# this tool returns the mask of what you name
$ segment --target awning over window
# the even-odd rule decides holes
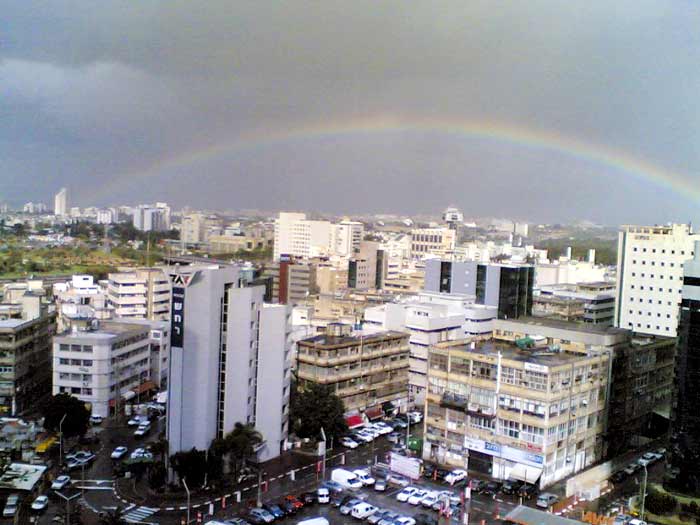
[[[509,478],[527,482],[531,484],[535,484],[540,477],[542,473],[542,469],[525,465],[520,463],[516,463],[514,467],[510,471]]]
[[[365,414],[369,420],[373,421],[381,418],[384,416],[384,412],[381,406],[376,406],[365,409]]]
[[[157,388],[156,384],[152,381],[146,381],[140,385],[132,389],[132,390],[136,395],[151,391],[156,389]]]
[[[353,415],[346,416],[346,422],[349,429],[355,428],[363,425],[364,421],[361,415],[357,414],[353,414]]]

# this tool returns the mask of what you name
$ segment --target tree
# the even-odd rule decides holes
[[[656,515],[662,515],[671,513],[676,509],[678,502],[675,497],[669,494],[665,494],[656,490],[652,490],[647,496],[645,500],[645,504],[648,511]]]
[[[189,487],[200,487],[204,482],[206,471],[206,456],[205,452],[193,448],[189,451],[184,451],[178,452],[171,457],[171,466],[177,474],[180,479],[186,479]]]
[[[66,393],[60,393],[48,399],[43,406],[41,411],[44,418],[44,427],[48,430],[55,432],[62,430],[64,436],[68,437],[84,435],[88,429],[89,423],[90,413],[83,402],[76,398]],[[59,424],[64,415],[66,416],[62,425]]]
[[[245,462],[255,456],[257,449],[264,441],[261,433],[257,431],[252,424],[245,424],[238,422],[234,424],[234,429],[224,437],[225,449],[230,456],[234,466],[234,472],[236,476],[239,470]]]
[[[124,511],[120,506],[115,508],[101,514],[99,519],[100,525],[125,525],[126,523],[124,516]]]
[[[152,464],[148,470],[148,482],[151,489],[156,490],[161,489],[165,484],[167,476],[167,472],[163,463],[161,461],[156,463]]]
[[[298,388],[293,397],[291,405],[291,419],[294,431],[299,437],[316,439],[320,437],[322,427],[324,430],[327,438],[342,436],[348,429],[344,415],[345,408],[341,399],[335,394],[330,386],[312,383],[303,389]]]

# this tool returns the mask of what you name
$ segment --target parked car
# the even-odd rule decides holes
[[[110,454],[111,459],[121,459],[128,451],[127,447],[123,446],[118,446],[112,451],[111,456]]]
[[[306,492],[301,495],[299,499],[305,505],[303,506],[311,505],[315,504],[317,501],[317,497],[315,493],[313,492]]]
[[[559,500],[559,497],[551,493],[543,493],[538,496],[536,503],[537,507],[544,508],[548,508]]]
[[[331,480],[336,482],[341,485],[345,489],[360,489],[363,485],[362,481],[358,478],[356,474],[348,470],[340,468],[334,468],[331,474]]]
[[[419,513],[413,516],[416,522],[416,525],[438,525],[438,520],[435,516],[424,513]]]
[[[525,483],[518,489],[518,494],[525,499],[529,499],[534,496],[537,492],[537,488],[534,484]]]
[[[507,480],[502,483],[501,489],[501,493],[508,495],[513,495],[517,494],[519,490],[522,485],[522,482],[518,480]]]
[[[148,419],[146,416],[136,415],[129,419],[126,425],[131,426],[138,426],[142,424],[143,423],[148,421]]]
[[[433,505],[438,501],[439,493],[434,491],[430,491],[423,498],[420,503],[423,507],[428,508],[432,508]]]
[[[341,492],[339,493],[332,493],[330,503],[335,507],[339,507],[343,502],[346,498],[350,498]]]
[[[100,425],[103,421],[104,418],[102,416],[96,415],[91,415],[90,418],[90,423],[94,425]]]
[[[403,487],[407,487],[411,481],[404,476],[393,473],[389,473],[386,478],[387,483]]]
[[[366,521],[371,525],[376,525],[386,516],[389,511],[385,509],[378,509],[378,510],[369,516]]]
[[[351,498],[344,502],[339,508],[340,513],[344,515],[350,514],[353,508],[357,505],[363,502],[362,500],[355,498]]]
[[[408,413],[409,420],[410,420],[412,424],[416,424],[421,422],[423,419],[423,413],[419,411],[412,411]]]
[[[342,493],[343,491],[343,486],[338,483],[334,481],[330,480],[322,483],[321,487],[326,488],[333,494],[334,493]]]
[[[3,508],[2,516],[6,518],[14,517],[18,509],[19,503],[19,494],[10,494],[7,498],[4,509]]]
[[[460,469],[455,469],[450,472],[444,477],[444,481],[449,484],[453,485],[457,482],[467,479],[467,471]]]
[[[61,490],[70,485],[71,483],[71,478],[66,475],[61,475],[54,479],[51,485],[51,490]]]
[[[389,433],[387,437],[388,441],[392,443],[399,443],[402,439],[404,435],[404,433],[395,431],[390,433]]]
[[[49,501],[48,497],[44,495],[40,495],[33,501],[30,508],[34,511],[40,512],[46,510]]]
[[[487,495],[494,495],[498,493],[500,489],[501,485],[501,483],[496,481],[490,481],[485,484],[483,489],[482,489],[481,493]]]
[[[342,446],[350,449],[354,449],[358,447],[359,445],[355,440],[351,438],[346,436],[346,437],[341,438],[340,443]]]
[[[328,504],[330,501],[330,492],[328,488],[326,487],[319,487],[316,492],[317,500],[319,504]]]
[[[262,508],[272,514],[275,519],[279,519],[284,518],[286,514],[279,505],[273,503],[263,504]]]
[[[250,510],[245,519],[249,521],[255,525],[261,525],[266,523],[270,523],[274,521],[275,517],[263,508],[255,508]]]
[[[405,516],[401,516],[394,521],[398,525],[415,525],[416,521],[414,518]]]
[[[640,467],[640,465],[636,463],[630,463],[624,470],[623,468],[623,472],[628,475],[633,475]]]
[[[369,473],[366,469],[358,469],[353,471],[353,472],[362,483],[364,486],[368,486],[373,485],[376,481]]]
[[[296,513],[297,509],[291,502],[284,500],[277,505],[285,512],[286,515],[292,515]]]
[[[396,495],[396,499],[401,502],[406,502],[415,492],[419,490],[418,488],[408,486],[403,489]]]
[[[485,487],[487,483],[486,481],[479,479],[472,478],[470,481],[471,491],[478,494],[482,492]]]
[[[149,433],[151,428],[150,423],[146,422],[139,425],[137,429],[134,433],[135,438],[136,437],[142,437]]]
[[[418,505],[420,504],[422,499],[428,494],[428,491],[420,489],[418,489],[412,495],[411,494],[407,500],[408,503],[412,505]]]
[[[386,512],[384,518],[377,524],[380,525],[394,525],[395,521],[399,516],[399,514],[395,512],[391,511],[387,511],[389,512]]]
[[[374,490],[379,492],[383,492],[386,490],[387,484],[385,479],[380,478],[376,480],[374,486]]]
[[[150,451],[143,447],[139,447],[134,450],[130,455],[130,459],[153,459],[153,455]]]
[[[366,502],[360,502],[351,509],[350,514],[353,518],[363,520],[375,513],[378,509],[377,507]]]
[[[408,423],[404,420],[397,418],[389,422],[394,428],[395,429],[406,429],[408,425]]]
[[[293,495],[286,495],[284,499],[293,505],[296,509],[300,509],[304,507],[304,502],[300,500],[300,499]]]

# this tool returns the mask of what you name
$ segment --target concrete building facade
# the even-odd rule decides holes
[[[159,268],[137,268],[108,274],[107,292],[109,305],[113,310],[115,317],[135,319],[168,320],[170,313],[171,285],[163,270]]]
[[[454,250],[456,241],[456,234],[455,230],[448,228],[421,228],[411,230],[411,258],[423,258],[428,255],[441,256],[446,254]]]
[[[64,217],[68,215],[69,208],[68,207],[68,192],[66,188],[61,188],[59,192],[55,195],[54,202],[54,214],[57,216]]]
[[[171,453],[194,448],[207,450],[213,439],[222,437],[232,430],[237,422],[253,424],[263,435],[266,444],[258,451],[258,459],[264,461],[278,456],[285,445],[288,433],[291,358],[288,339],[290,310],[286,306],[263,304],[264,286],[248,286],[237,266],[194,266],[172,267],[169,272],[173,286],[171,355],[169,366],[168,428],[167,433]]]
[[[694,241],[700,240],[700,236],[692,231],[690,225],[682,224],[675,224],[670,226],[624,226],[619,234],[618,245],[618,276],[616,294],[615,326],[649,334],[676,337],[683,287],[683,263],[694,256]]]

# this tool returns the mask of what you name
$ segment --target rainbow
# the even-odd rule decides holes
[[[649,162],[599,144],[590,143],[556,133],[521,127],[506,123],[482,120],[464,120],[445,118],[403,117],[388,115],[379,115],[365,118],[353,118],[335,122],[321,122],[254,130],[239,136],[234,139],[200,147],[182,154],[161,159],[140,170],[116,176],[103,190],[107,189],[126,179],[156,176],[168,170],[184,168],[208,160],[249,150],[301,141],[312,141],[326,138],[359,136],[383,133],[429,133],[506,143],[521,147],[555,153],[604,168],[607,172],[600,175],[609,176],[609,171],[620,172],[674,191],[684,197],[700,201],[700,188],[690,182],[688,176],[666,170]]]

